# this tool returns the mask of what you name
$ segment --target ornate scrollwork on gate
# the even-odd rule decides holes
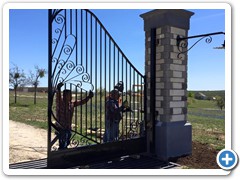
[[[73,30],[78,25],[67,22],[73,20],[69,19],[69,11],[65,10],[52,10],[51,23],[52,31],[51,35],[52,39],[51,43],[52,49],[51,61],[52,63],[51,68],[52,70],[50,78],[51,84],[53,89],[52,94],[51,105],[52,103],[51,113],[53,118],[52,125],[55,134],[52,135],[53,137],[51,144],[52,144],[52,150],[54,151],[58,149],[58,144],[59,134],[58,130],[54,124],[58,121],[56,114],[56,105],[54,102],[57,86],[59,83],[63,83],[66,89],[70,89],[77,98],[80,99],[84,97],[86,92],[94,90],[94,86],[91,82],[91,77],[84,66],[84,64],[78,62],[77,51],[77,31],[73,32]],[[91,143],[89,138],[80,134],[77,130],[72,129],[72,135],[70,139],[69,147],[73,148],[76,147],[90,145]],[[76,118],[76,127],[79,123]],[[77,114],[75,111],[75,117]]]
[[[144,102],[144,87],[145,79],[143,75],[133,66],[96,16],[91,11],[82,9],[66,10],[51,10],[50,21],[51,34],[49,42],[50,50],[49,58],[50,70],[49,82],[51,91],[49,101],[51,117],[49,117],[50,125],[50,151],[56,151],[59,147],[60,131],[58,128],[59,122],[58,118],[62,120],[57,112],[60,109],[57,105],[56,95],[59,97],[56,91],[59,83],[62,85],[60,93],[67,89],[71,91],[72,99],[74,101],[84,100],[92,90],[94,95],[88,102],[78,106],[74,106],[74,110],[71,109],[72,116],[71,137],[68,141],[68,148],[75,148],[112,142],[128,140],[144,137],[144,114],[141,112],[145,109]],[[121,93],[122,100],[128,100],[134,111],[123,112],[123,118],[119,123],[119,134],[115,134],[114,140],[108,141],[104,140],[106,129],[105,119],[106,117],[106,100],[110,92],[114,89],[116,84],[121,81],[124,82],[124,92]],[[132,87],[137,87],[135,93]]]
[[[72,148],[84,146],[91,145],[91,141],[88,139],[83,137],[77,138],[74,136],[71,138],[70,147],[72,147]]]

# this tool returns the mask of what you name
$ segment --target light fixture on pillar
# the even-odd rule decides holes
[[[212,37],[210,36],[218,35],[222,34],[225,35],[225,32],[215,32],[213,33],[203,34],[199,35],[186,37],[181,37],[183,36],[178,35],[176,41],[177,41],[177,45],[179,52],[178,56],[176,56],[180,59],[182,58],[181,55],[187,52],[191,49],[199,42],[204,39],[205,39],[205,42],[208,43],[208,44],[212,42]],[[188,47],[188,43],[187,40],[189,39],[193,39],[196,38],[201,38],[195,42],[190,48],[186,48]],[[225,40],[221,47],[217,47],[214,49],[225,49]]]

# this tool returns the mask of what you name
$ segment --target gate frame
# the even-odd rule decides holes
[[[51,78],[52,78],[52,29],[52,11],[50,8],[48,11],[48,61],[48,104],[48,133],[47,164],[47,168],[69,168],[95,162],[102,161],[117,157],[138,153],[142,153],[147,151],[146,134],[142,137],[136,139],[124,140],[116,142],[112,142],[108,143],[91,145],[87,146],[74,148],[58,151],[51,151],[51,136],[53,123],[52,122],[52,112],[53,94]],[[143,117],[145,125],[145,131],[147,131],[146,124],[146,114],[145,112]],[[140,74],[143,79],[144,83],[144,88],[146,88],[146,77]],[[146,101],[146,89],[144,89],[144,96],[143,100]],[[115,42],[107,31],[106,31],[110,37],[115,44]],[[146,103],[144,103],[144,112],[146,108]],[[101,25],[102,25],[100,21],[96,18]],[[59,9],[58,13],[62,11]],[[93,13],[89,11],[89,9],[88,12]],[[129,61],[130,65],[132,65]],[[138,73],[139,72],[135,69]]]

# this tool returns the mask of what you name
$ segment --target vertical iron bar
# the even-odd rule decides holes
[[[132,98],[133,104],[133,111],[134,109],[133,116],[133,121],[135,124],[135,111],[136,105],[135,107],[136,103],[135,105],[136,101],[136,97],[135,86],[135,71],[133,68],[133,83],[132,87],[133,91],[132,89],[133,93],[133,100]]]
[[[83,12],[82,11],[84,10],[81,9],[81,66],[83,62],[83,18],[82,15],[83,17]]]
[[[85,35],[86,39],[86,72],[88,72],[88,17],[87,12],[85,9],[86,15],[85,19],[86,23],[86,28],[85,26],[86,30],[85,28],[86,32],[86,37]]]
[[[83,124],[82,111],[83,113],[82,106],[81,104],[80,109],[80,117],[81,115],[80,122],[81,120],[80,132],[82,135]],[[82,92],[83,94],[82,87],[80,93],[81,93],[80,96],[81,101],[83,99]]]
[[[127,65],[128,64],[126,60],[126,78],[125,76],[126,80],[125,83],[126,81],[126,100],[128,100],[128,92],[127,94],[128,90],[128,78]],[[127,120],[128,112],[126,112],[125,120],[125,124],[126,128],[125,126],[126,134],[126,139],[128,139],[128,130],[127,132],[128,125]]]
[[[143,104],[147,103],[145,102],[144,101],[144,77],[141,77],[141,99],[140,97],[141,103],[141,109],[142,113],[145,113],[144,110]],[[143,119],[142,114],[141,115],[141,119]]]
[[[147,78],[145,74],[144,79],[144,125],[145,129],[144,127],[145,131],[145,133],[144,134],[146,139],[147,137],[146,138],[147,135],[147,131],[146,133],[147,129],[147,85],[148,87],[147,82]]]
[[[64,10],[65,18],[65,39],[67,35],[67,15],[66,11],[68,10]]]
[[[76,53],[75,56],[76,66],[77,64],[77,29],[76,14],[76,10],[75,12],[75,25],[76,33],[75,31],[76,37],[76,51],[75,49]],[[77,126],[78,128],[77,123],[78,125],[77,120],[77,108],[74,109],[75,113],[75,125],[74,127],[76,133],[77,131]],[[71,14],[71,33],[72,35],[73,24],[74,24],[73,20],[72,16],[73,18],[73,12],[74,11],[70,10]],[[77,101],[77,86],[75,86],[75,101]],[[72,88],[72,83],[71,86]]]
[[[100,138],[102,134],[102,29],[100,26]],[[102,141],[101,137],[100,139],[100,143]]]
[[[109,92],[111,92],[111,41],[109,37]]]
[[[144,81],[143,83],[144,78],[143,77],[139,78],[142,80],[140,80],[141,84],[141,93],[140,100],[141,106],[140,104],[141,108],[141,112],[140,110],[141,116],[141,124],[144,120],[145,121],[147,120],[143,119],[143,112],[145,114],[144,110],[143,107],[144,109],[143,104],[147,102],[143,102],[144,100],[143,101],[144,95],[144,91],[143,87]],[[141,135],[143,135],[142,133]]]
[[[92,35],[92,31],[93,33],[92,28],[92,13],[91,15],[91,19],[90,32],[91,30],[90,35],[91,33],[90,38],[90,53],[91,65],[89,66],[91,66],[90,70],[91,68],[90,73],[90,78],[91,76],[90,82],[92,85],[92,66],[93,62],[92,55],[92,43],[93,45],[92,40],[93,42]],[[90,129],[91,133],[91,140],[92,138],[92,99],[91,97],[91,101],[90,105],[91,103],[90,110],[90,121],[91,131]]]
[[[78,63],[78,58],[77,60],[78,54],[78,33],[77,24],[78,26],[77,18],[77,14],[78,10],[75,10],[75,21],[76,35],[76,66]]]
[[[131,65],[129,65],[129,69],[130,79],[129,77],[130,81],[129,87],[130,89],[130,95],[129,100],[131,108],[133,103],[132,100],[132,94],[133,96],[132,89],[132,76]],[[129,123],[128,121],[130,128],[130,133],[132,130],[132,125],[131,127],[132,123],[131,125],[132,121],[132,114],[130,111],[129,114],[130,118],[129,116]]]
[[[70,34],[72,34],[72,9],[70,9]]]
[[[51,149],[51,119],[52,105],[53,101],[52,84],[52,78],[51,80],[52,72],[52,11],[50,8],[48,11],[48,134],[47,151],[47,156],[50,157]],[[49,165],[49,162],[48,163]]]
[[[156,28],[152,28],[151,31],[151,52],[150,63],[151,63],[150,67],[151,71],[150,76],[151,79],[150,84],[150,117],[152,125],[152,138],[150,141],[150,152],[153,153],[155,152],[155,111],[156,107],[155,103],[156,91],[156,48],[155,44],[156,40]]]
[[[115,69],[116,63],[116,58],[115,60],[116,56],[115,54],[116,48],[115,44],[114,43],[113,50],[113,86],[115,86],[116,82],[115,83],[116,73]],[[118,138],[117,139],[118,141]]]
[[[106,42],[107,35],[106,37],[106,32],[104,31],[105,36],[104,41],[104,48],[105,46],[104,50],[105,54],[104,52],[105,56],[104,60],[105,58],[104,62],[105,60],[104,64],[105,68],[104,69],[104,75],[105,81],[104,79],[105,85],[105,94],[104,98],[105,96],[104,101],[104,115],[105,119],[104,117],[105,122],[106,122],[106,102],[107,90],[107,77],[106,79],[107,72],[106,74],[107,65],[106,60],[107,62],[107,49],[106,51],[107,47],[106,48],[107,44],[107,40]],[[105,123],[104,122],[105,132],[106,130],[105,124],[107,123]]]
[[[97,129],[97,21],[95,18],[95,125]],[[95,133],[95,139],[97,142],[97,137]]]
[[[119,67],[120,69],[119,64],[119,50],[117,47],[117,55],[118,53],[117,57],[118,55],[117,60],[117,67],[118,71],[117,76],[117,82],[119,82],[119,70],[120,72]],[[123,92],[122,91],[121,95],[120,99],[121,97],[121,105],[120,103],[119,106],[120,108],[120,104],[122,107],[122,101],[123,97],[122,99]],[[120,134],[120,125],[122,122],[121,120],[119,123],[119,136]],[[123,114],[122,112],[122,116],[123,118]],[[120,138],[117,139],[120,140]]]
[[[81,46],[81,53],[80,51],[81,59],[81,65],[83,65],[83,12],[82,12],[83,10],[81,9],[81,19],[80,17],[81,21],[81,36],[80,34],[81,40],[81,44],[80,42]],[[81,119],[80,117],[81,124],[80,129],[81,127],[80,131],[82,135],[83,123],[83,115],[82,117],[83,111],[83,107],[81,104],[80,109],[80,115]],[[82,101],[82,98],[83,100],[82,92],[83,94],[82,87],[80,92],[81,94],[80,96]]]
[[[85,31],[86,35],[85,37],[86,39],[86,72],[88,72],[88,17],[86,9],[85,12],[86,13],[85,15],[86,27],[85,26],[86,33]],[[85,105],[85,127],[86,135],[87,137],[88,122],[88,117],[87,108],[88,110],[87,106],[87,102]],[[87,97],[88,93],[87,95],[87,91],[86,90],[85,97]]]
[[[124,69],[124,60],[122,55],[122,67],[121,65],[122,73],[122,81],[124,81],[124,76],[123,75],[124,71],[123,67]],[[122,117],[122,137],[123,139],[121,140],[124,140],[124,121]],[[125,90],[125,98],[127,95],[126,91],[127,93],[126,86],[124,92]],[[122,102],[123,100],[123,93],[122,95]],[[125,115],[126,117],[126,114]]]
[[[118,53],[118,62],[117,66],[118,72],[118,77],[117,78],[119,83],[119,76],[120,68],[119,55],[119,49],[117,49]]]
[[[137,114],[137,122],[140,122],[139,119],[140,121],[140,113],[141,113],[139,109],[140,109],[140,103],[139,98],[140,94],[139,89],[139,77],[140,77],[138,73],[137,75],[137,91],[136,89],[137,93],[137,109],[136,107],[137,111],[136,110]],[[140,124],[138,123],[138,127]],[[140,134],[140,131],[139,132]]]
[[[77,126],[78,128],[77,123],[78,125],[77,120],[77,107],[75,107],[74,111],[75,109],[75,128],[74,126],[75,130],[76,132],[77,130]],[[75,100],[76,102],[78,97],[77,92],[77,86],[75,86]],[[72,87],[72,84],[71,85]]]
[[[115,45],[114,43],[113,50],[113,87],[115,84],[115,71],[116,73],[115,68]]]
[[[85,133],[87,137],[88,122],[87,119],[88,114],[87,111],[87,104],[89,103],[86,103],[85,106]],[[85,93],[85,99],[87,96],[87,90]]]
[[[64,108],[64,117],[68,117],[67,116],[66,113],[67,115],[67,110],[68,109]],[[64,87],[64,89],[65,91],[67,86],[65,82]],[[62,97],[64,96],[61,95],[60,99],[64,99]],[[66,101],[63,101],[63,103],[66,103]],[[59,109],[59,114],[60,112],[60,107]]]

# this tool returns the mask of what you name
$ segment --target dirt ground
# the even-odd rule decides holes
[[[35,128],[32,126],[10,120],[9,123],[9,133],[10,131],[9,140],[9,163],[13,163],[22,162],[30,160],[35,160],[45,158],[47,157],[47,131],[42,129]]]
[[[192,155],[178,159],[177,162],[179,164],[184,168],[199,169],[219,169],[219,167],[216,161],[216,159],[218,151],[217,151],[214,149],[205,144],[202,144],[197,142],[193,142],[192,145]]]
[[[35,128],[31,126],[21,123],[9,120],[9,124],[10,132],[9,158],[9,162],[12,163],[22,162],[32,160],[42,159],[47,157],[47,131],[42,129]],[[193,141],[192,150],[192,155],[178,159],[176,163],[181,165],[183,168],[200,169],[214,169],[219,168],[216,162],[217,151],[211,148],[206,145],[194,142]]]

